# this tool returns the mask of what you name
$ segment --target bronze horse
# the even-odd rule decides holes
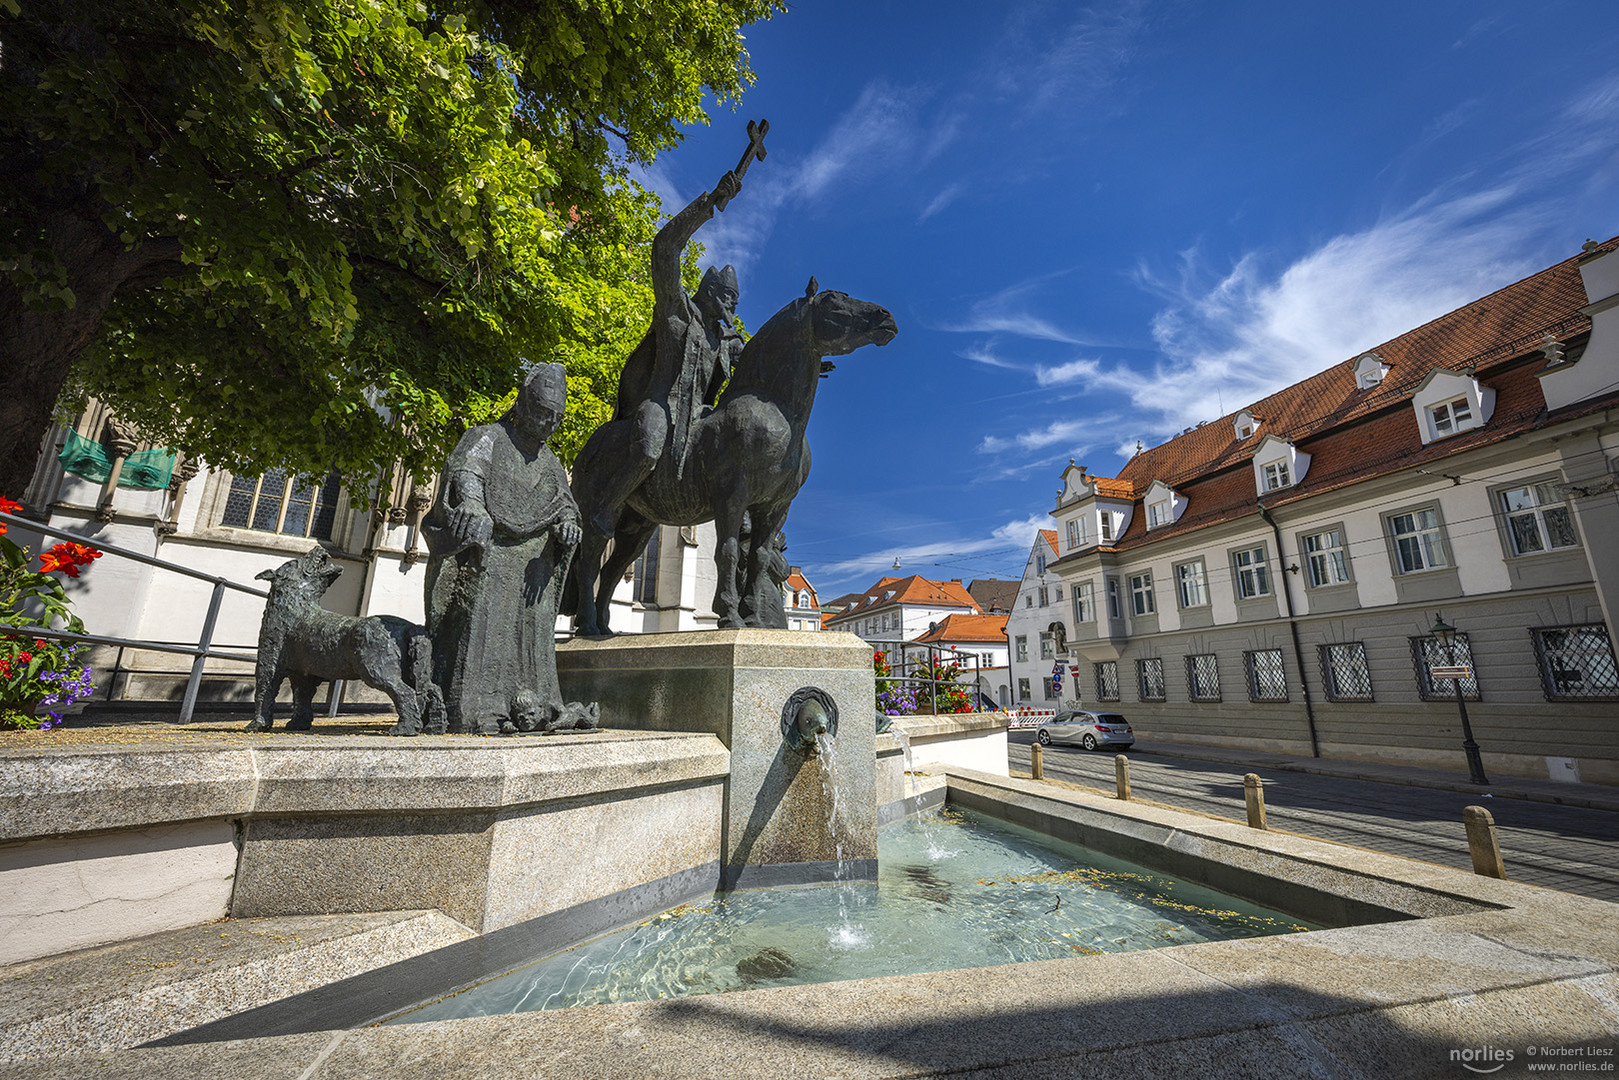
[[[715,555],[718,585],[713,603],[722,629],[759,625],[758,616],[743,599],[753,596],[769,558],[769,549],[811,467],[806,430],[825,356],[843,355],[869,344],[886,345],[898,331],[891,313],[878,305],[834,291],[821,291],[812,277],[804,296],[789,303],[764,324],[738,355],[729,383],[717,404],[694,421],[683,475],[677,475],[677,453],[667,445],[649,477],[617,507],[600,505],[596,493],[606,489],[598,480],[641,451],[633,442],[632,420],[618,415],[594,431],[575,463],[571,483],[584,523],[584,535],[563,610],[577,615],[576,632],[589,636],[609,635],[608,612],[613,589],[660,524],[691,525],[714,520],[719,541]],[[750,522],[748,551],[740,550],[744,514]],[[599,523],[615,522],[610,536]],[[610,538],[613,550],[603,564]]]

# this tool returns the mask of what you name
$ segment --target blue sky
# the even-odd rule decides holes
[[[810,429],[814,468],[788,519],[789,554],[826,598],[864,587],[893,566],[934,578],[1017,577],[1069,458],[1113,476],[1139,442],[1150,447],[1198,421],[1211,420],[1576,252],[1583,240],[1619,233],[1619,2],[1600,0],[1296,3],[977,3],[808,0],[747,34],[758,82],[736,113],[721,111],[643,176],[672,210],[714,182],[742,153],[747,118],[769,118],[768,158],[754,164],[740,196],[698,234],[710,261],[737,265],[744,322],[757,328],[809,280],[888,306],[901,330],[891,345],[850,354],[821,386]]]

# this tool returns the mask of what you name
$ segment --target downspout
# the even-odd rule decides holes
[[[1281,530],[1268,508],[1262,503],[1257,503],[1260,514],[1273,531],[1278,559],[1278,566],[1282,575],[1282,587],[1281,591],[1292,640],[1296,664],[1299,675],[1309,733],[1312,757],[1320,758],[1318,737],[1301,641],[1293,608]]]

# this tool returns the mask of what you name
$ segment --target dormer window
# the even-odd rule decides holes
[[[1253,436],[1259,424],[1258,420],[1246,409],[1237,414],[1234,420],[1235,435],[1238,440],[1245,440]]]
[[[1170,525],[1179,520],[1187,505],[1186,497],[1176,492],[1162,480],[1155,480],[1148,488],[1143,497],[1147,515],[1147,528],[1151,530]]]
[[[1354,370],[1357,386],[1363,390],[1375,388],[1381,384],[1390,367],[1375,353],[1366,353],[1357,360]]]
[[[1268,435],[1263,438],[1255,449],[1252,461],[1257,489],[1260,494],[1277,491],[1295,486],[1303,481],[1308,471],[1311,455],[1302,452],[1289,440],[1273,435]]]
[[[1447,436],[1471,426],[1472,412],[1469,401],[1465,396],[1432,407],[1428,410],[1432,429],[1436,438]]]
[[[1413,393],[1412,402],[1419,428],[1419,433],[1424,444],[1483,426],[1488,423],[1493,412],[1496,394],[1494,389],[1480,384],[1470,373],[1439,369],[1430,373]]]
[[[1113,538],[1113,530],[1112,515],[1104,510],[1100,516],[1100,537],[1102,542],[1111,542]]]

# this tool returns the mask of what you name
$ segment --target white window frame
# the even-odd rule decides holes
[[[1234,550],[1231,555],[1234,587],[1239,600],[1259,599],[1272,594],[1266,546],[1261,544],[1253,547]]]
[[[1076,624],[1080,624],[1095,621],[1096,615],[1094,599],[1094,587],[1092,582],[1086,581],[1074,586],[1072,594],[1075,620]]]
[[[1114,539],[1113,534],[1112,514],[1105,510],[1100,512],[1100,538],[1101,542],[1110,542]]]
[[[1307,573],[1307,586],[1311,588],[1322,588],[1351,583],[1349,550],[1343,526],[1336,525],[1326,529],[1302,535],[1300,539]],[[1336,543],[1329,542],[1332,537],[1336,537]]]
[[[1262,466],[1264,478],[1264,489],[1268,492],[1292,486],[1292,481],[1289,464],[1284,458],[1266,463]]]
[[[1181,610],[1208,606],[1210,602],[1205,561],[1199,559],[1190,562],[1179,564],[1174,567],[1177,595]]]
[[[1429,407],[1427,411],[1434,439],[1439,439],[1468,430],[1475,426],[1473,422],[1475,414],[1471,401],[1465,394]]]
[[[1118,577],[1107,577],[1106,582],[1106,591],[1110,619],[1123,619],[1123,607]]]
[[[1449,568],[1453,565],[1445,535],[1444,526],[1437,504],[1432,504],[1385,515],[1385,531],[1392,546],[1396,574],[1403,575]]]
[[[1146,570],[1130,576],[1131,608],[1133,615],[1138,616],[1155,614],[1155,604],[1153,594],[1152,574],[1150,570]]]
[[[1027,662],[1029,657],[1027,636],[1023,635],[1019,635],[1014,638],[1016,658],[1018,662]]]
[[[1053,635],[1049,632],[1042,632],[1039,634],[1040,660],[1047,661],[1055,659],[1054,642]]]
[[[1502,516],[1510,552],[1515,556],[1532,556],[1578,547],[1579,539],[1568,505],[1558,493],[1554,482],[1532,481],[1496,491],[1497,509]],[[1525,500],[1514,508],[1511,498],[1521,492]],[[1562,522],[1560,527],[1551,522]]]

